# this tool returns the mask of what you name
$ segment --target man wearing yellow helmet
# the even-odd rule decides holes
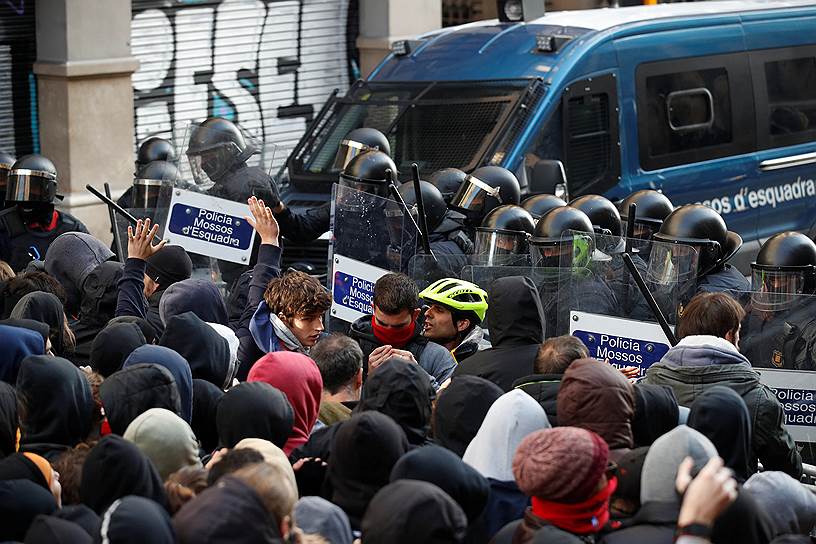
[[[428,306],[424,314],[423,335],[430,340],[449,349],[458,363],[480,350],[490,347],[490,343],[484,340],[484,332],[480,325],[484,319],[488,307],[487,293],[476,284],[454,278],[445,278],[432,283],[418,295]]]

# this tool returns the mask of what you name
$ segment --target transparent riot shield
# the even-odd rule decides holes
[[[413,222],[396,201],[336,184],[333,188],[331,212],[332,235],[330,245],[330,255],[331,287],[333,295],[332,317],[350,322],[372,311],[373,284],[381,276],[389,272],[409,273],[409,264],[416,254],[418,234]]]

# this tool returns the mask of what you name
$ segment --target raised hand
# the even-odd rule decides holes
[[[165,246],[168,241],[162,240],[157,244],[153,245],[152,240],[157,236],[159,228],[158,224],[151,226],[151,220],[148,218],[143,220],[139,219],[135,228],[132,226],[128,226],[128,257],[137,259],[146,260]]]

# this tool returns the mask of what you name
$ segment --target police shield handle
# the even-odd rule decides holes
[[[275,246],[279,246],[279,227],[271,208],[265,205],[264,201],[252,196],[247,200],[251,216],[244,216],[245,220],[252,226],[261,238],[261,244],[266,244]]]

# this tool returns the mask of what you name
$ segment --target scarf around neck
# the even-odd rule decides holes
[[[597,534],[610,520],[609,507],[609,501],[617,486],[617,478],[613,477],[608,482],[606,486],[584,501],[577,503],[563,503],[548,501],[534,496],[531,501],[533,514],[559,528],[576,535]]]

